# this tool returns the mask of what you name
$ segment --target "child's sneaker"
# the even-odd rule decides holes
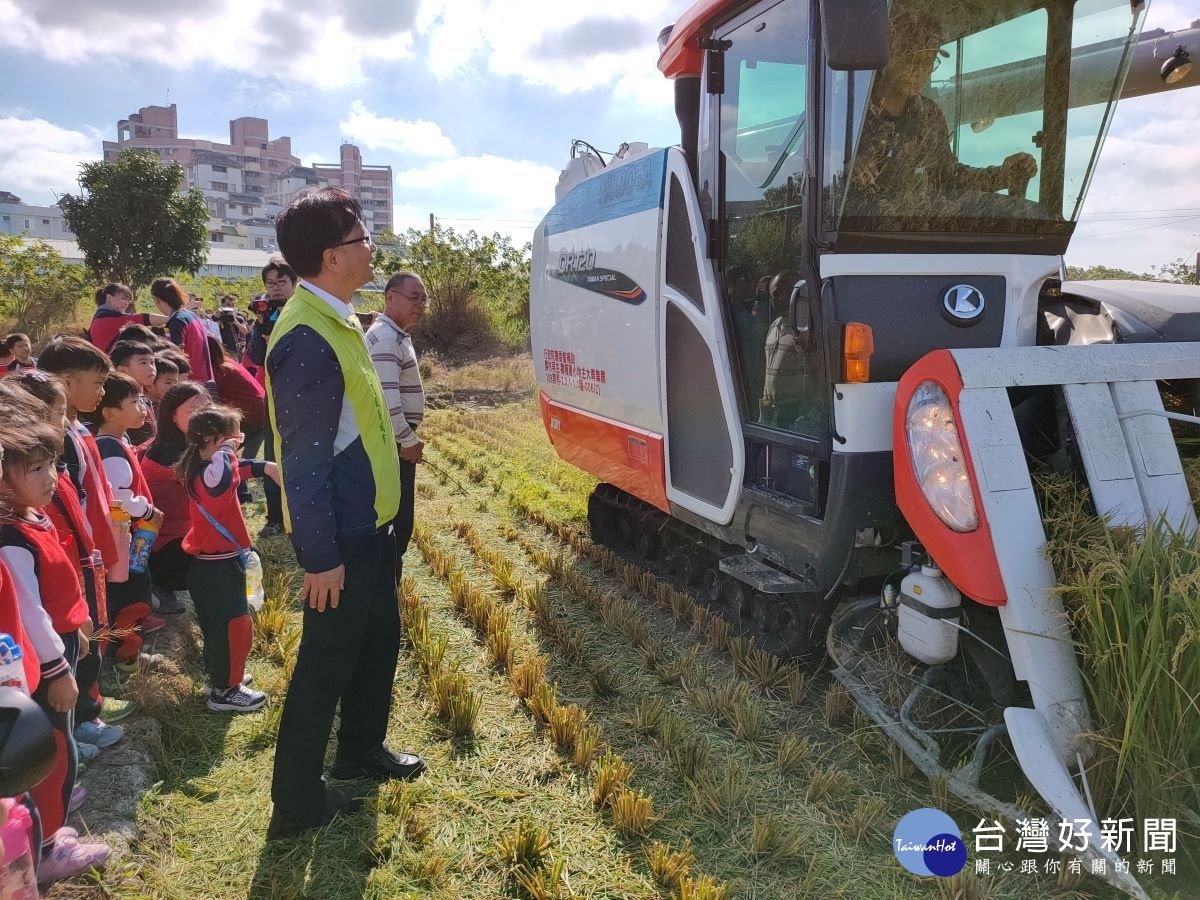
[[[136,658],[124,661],[118,660],[114,662],[114,668],[123,675],[132,675],[138,672],[140,667],[159,664],[165,661],[166,657],[162,654],[141,652]]]
[[[123,737],[124,731],[121,726],[107,724],[98,718],[80,723],[74,730],[74,736],[77,742],[88,743],[93,745],[102,750],[113,745]]]
[[[161,629],[167,624],[167,620],[161,615],[151,612],[144,617],[140,624],[141,630],[143,634],[149,634],[157,631]]]
[[[267,698],[264,693],[251,690],[242,683],[225,690],[212,689],[207,700],[207,707],[214,712],[252,712],[260,709],[267,703]]]
[[[186,606],[175,592],[156,586],[152,586],[151,591],[152,605],[155,612],[162,616],[179,614],[186,610]]]
[[[122,700],[110,697],[104,697],[100,714],[104,721],[111,724],[127,718],[135,712],[138,706],[131,700]]]
[[[78,759],[81,766],[95,759],[99,752],[99,748],[93,744],[76,741]]]
[[[111,847],[102,843],[81,843],[76,836],[60,830],[55,835],[51,844],[44,846],[37,874],[38,885],[45,885],[55,881],[73,877],[103,866],[111,854]]]
[[[88,792],[82,785],[76,784],[73,789],[70,797],[67,810],[68,814],[73,813],[82,807],[87,798]],[[77,831],[75,834],[70,836],[77,836]]]

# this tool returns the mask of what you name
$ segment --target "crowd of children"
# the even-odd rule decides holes
[[[247,499],[244,480],[253,477],[279,478],[275,463],[239,460],[243,425],[258,438],[265,424],[261,387],[212,348],[179,303],[183,290],[164,279],[153,287],[162,316],[126,314],[133,292],[119,284],[96,291],[98,310],[90,340],[64,335],[49,339],[36,358],[28,335],[14,334],[3,338],[0,381],[0,601],[0,629],[22,648],[29,693],[52,721],[56,743],[54,769],[27,795],[39,884],[70,877],[104,864],[111,850],[65,824],[87,793],[76,781],[80,766],[124,737],[118,721],[134,713],[134,703],[101,695],[101,668],[110,664],[117,680],[163,658],[144,649],[144,638],[187,609],[184,592],[190,596],[202,634],[204,666],[210,683],[205,705],[215,713],[252,712],[266,704],[266,695],[251,689],[245,667],[253,636],[246,594],[246,571],[251,542],[239,501]],[[151,326],[164,326],[175,344],[153,331]],[[217,390],[227,392],[228,407],[217,403]]]

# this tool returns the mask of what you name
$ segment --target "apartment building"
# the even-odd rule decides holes
[[[389,166],[363,165],[360,149],[350,143],[341,145],[339,164],[318,164],[306,168],[292,152],[290,137],[270,138],[268,120],[249,116],[231,120],[229,144],[200,139],[179,137],[177,106],[147,106],[117,123],[117,141],[103,141],[104,159],[114,159],[122,149],[141,149],[155,152],[163,162],[177,161],[185,168],[187,188],[199,188],[205,195],[211,219],[222,225],[235,225],[248,220],[271,219],[299,192],[312,187],[341,186],[353,193],[363,205],[365,221],[372,234],[392,229],[392,172]],[[210,238],[218,233],[232,240],[232,234],[210,226]]]

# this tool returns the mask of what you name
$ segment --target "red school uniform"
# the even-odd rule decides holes
[[[90,618],[77,572],[76,562],[72,559],[50,518],[38,510],[36,520],[22,519],[7,519],[0,528],[0,541],[7,550],[23,551],[28,557],[18,554],[20,570],[10,565],[13,576],[22,584],[31,573],[43,608],[49,616],[56,633],[65,634],[76,631]],[[73,540],[68,539],[70,547],[74,545]],[[23,566],[24,562],[28,564],[28,571]]]
[[[19,607],[12,576],[4,564],[0,561],[0,631],[10,634],[22,649],[22,660],[30,695],[35,692],[40,682],[40,667],[37,654],[22,624]]]
[[[65,466],[59,466],[58,485],[51,502],[44,511],[54,525],[64,548],[71,559],[76,562],[76,570],[90,607],[94,607],[94,623],[103,626],[108,623],[106,596],[103,577],[96,579],[96,547],[91,535],[90,528],[80,503],[77,489]]]
[[[105,566],[110,569],[118,563],[118,552],[110,512],[114,501],[110,486],[104,472],[100,454],[93,437],[82,424],[68,425],[67,436],[71,443],[78,471],[76,482],[81,488],[80,500],[95,544],[100,551]]]
[[[190,528],[183,542],[183,550],[190,555],[211,557],[230,556],[250,548],[252,544],[237,496],[237,488],[244,474],[261,478],[265,464],[259,460],[240,462],[230,447],[222,447],[216,451],[204,470],[193,478],[190,486]],[[201,511],[201,507],[232,536],[237,543],[236,547],[215,528]]]

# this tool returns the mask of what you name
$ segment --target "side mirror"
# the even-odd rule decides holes
[[[791,292],[789,300],[789,319],[796,344],[800,350],[807,352],[811,349],[813,329],[812,298],[806,281],[802,280],[796,283]]]
[[[819,4],[825,57],[829,68],[836,71],[881,70],[888,64],[890,53],[890,24],[887,0],[820,0]]]

